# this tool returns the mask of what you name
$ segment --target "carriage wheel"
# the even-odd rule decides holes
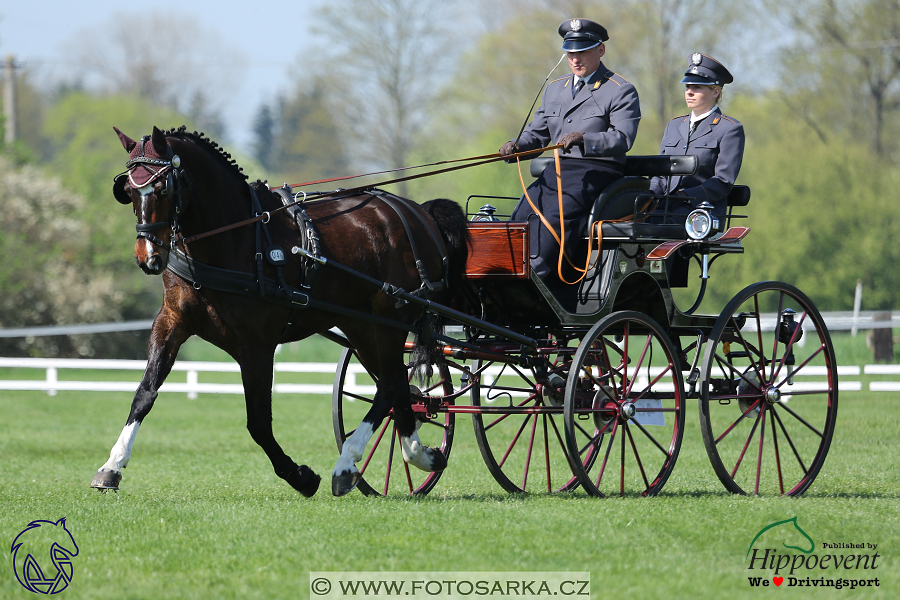
[[[566,443],[573,470],[586,490],[594,496],[637,494],[644,496],[655,495],[661,490],[675,466],[683,435],[685,415],[684,389],[680,367],[674,346],[665,331],[653,320],[639,312],[622,311],[611,314],[597,322],[578,347],[567,382],[564,418]]]
[[[473,367],[472,405],[484,407],[485,413],[473,413],[474,430],[478,445],[489,471],[504,490],[511,492],[546,492],[551,493],[573,490],[579,484],[568,464],[562,433],[562,413],[564,381],[568,375],[572,354],[571,350],[545,358],[543,366],[552,380],[558,382],[557,388],[537,383],[534,370],[497,362],[475,360]]]
[[[357,487],[365,495],[387,495],[392,491],[416,495],[424,495],[431,491],[441,477],[441,472],[427,473],[408,465],[403,458],[392,411],[375,432],[358,467],[362,476]],[[376,381],[361,364],[355,350],[345,348],[338,362],[333,389],[333,424],[339,453],[347,437],[352,434],[372,405],[376,389]],[[419,437],[424,444],[440,451],[449,458],[454,432],[454,414],[447,413],[428,416],[417,411]],[[445,363],[434,365],[434,376],[422,390],[411,382],[410,387],[414,403],[425,397],[443,404],[454,404],[453,399],[444,398],[454,392],[450,367]]]
[[[833,434],[838,401],[837,367],[832,344],[822,317],[807,297],[793,286],[776,282],[760,282],[747,287],[730,301],[716,322],[705,349],[700,382],[700,420],[704,443],[716,474],[729,491],[740,494],[768,492],[790,495],[801,495],[812,483],[825,460]]]

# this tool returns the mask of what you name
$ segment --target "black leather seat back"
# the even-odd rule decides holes
[[[635,203],[638,197],[649,193],[650,181],[643,177],[625,177],[606,187],[594,203],[590,213],[588,225],[600,220],[606,221],[625,218],[635,214]]]

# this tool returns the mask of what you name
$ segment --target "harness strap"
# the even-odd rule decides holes
[[[420,222],[429,233],[436,247],[442,258],[442,272],[441,281],[436,284],[430,283],[423,263],[419,256],[409,223],[406,217],[395,202],[398,198],[380,190],[372,190],[372,195],[378,197],[394,210],[403,225],[410,243],[415,263],[423,286],[430,291],[441,291],[445,288],[449,267],[449,259],[442,250],[442,244],[431,227],[427,224],[418,212],[414,211]]]

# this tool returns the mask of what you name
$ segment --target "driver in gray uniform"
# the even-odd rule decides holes
[[[606,187],[623,176],[626,152],[633,146],[641,116],[638,95],[633,85],[606,67],[602,61],[609,37],[605,28],[596,22],[585,19],[572,19],[564,22],[558,28],[572,73],[549,83],[533,120],[523,131],[518,141],[509,141],[499,150],[502,156],[559,143],[563,145],[561,164],[565,226],[564,248],[577,266],[585,266],[581,241],[589,212],[595,200]],[[558,270],[559,246],[551,232],[539,221],[527,199],[523,195],[510,220],[531,222],[530,239],[533,271],[553,289],[559,287]],[[528,196],[559,236],[560,219],[555,166],[552,162],[527,190]],[[563,277],[570,282],[576,281],[579,274],[563,258]]]
[[[685,100],[692,113],[676,117],[667,124],[661,143],[660,155],[697,155],[699,163],[697,174],[688,176],[654,177],[651,181],[651,192],[658,194],[672,194],[687,197],[677,208],[669,201],[669,214],[684,216],[705,200],[713,206],[713,214],[721,218],[727,211],[727,197],[734,185],[741,166],[745,142],[743,126],[735,119],[723,114],[718,105],[722,97],[724,84],[732,83],[733,77],[721,63],[706,55],[693,53],[681,83],[685,85]]]

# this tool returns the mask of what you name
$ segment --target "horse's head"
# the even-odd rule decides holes
[[[133,140],[114,127],[123,146],[129,153],[129,159],[126,164],[126,171],[114,179],[113,194],[117,201],[123,204],[132,204],[137,220],[137,237],[134,249],[134,256],[139,267],[147,274],[158,275],[166,269],[173,236],[178,230],[178,221],[187,191],[183,189],[186,175],[181,167],[181,160],[171,149],[163,132],[154,127],[152,135],[143,137],[138,141]]]

